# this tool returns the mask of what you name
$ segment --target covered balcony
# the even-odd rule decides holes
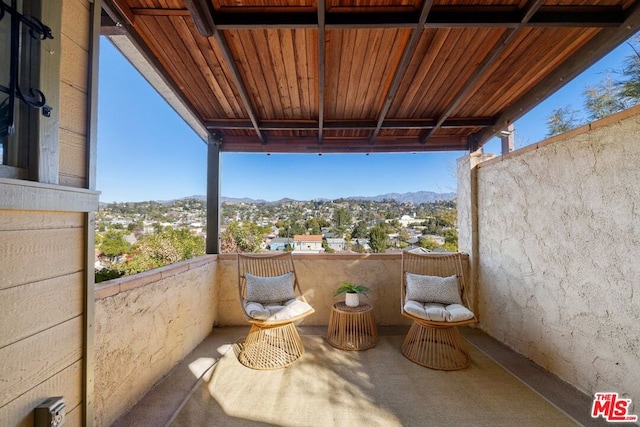
[[[154,425],[241,424],[309,425],[316,420],[334,424],[365,419],[379,425],[468,424],[591,424],[591,406],[595,392],[614,392],[627,403],[626,414],[640,414],[640,306],[638,248],[640,244],[640,144],[640,106],[513,152],[507,139],[500,155],[483,154],[482,145],[640,29],[640,0],[538,1],[340,1],[104,0],[33,1],[33,15],[50,27],[41,26],[4,0],[0,29],[15,41],[1,52],[9,59],[32,65],[37,90],[48,97],[41,114],[23,114],[15,121],[21,140],[8,139],[15,126],[3,124],[0,176],[0,425],[34,425],[34,408],[48,397],[64,396],[66,425]],[[252,370],[233,370],[234,343],[247,331],[238,300],[236,256],[219,253],[218,227],[209,226],[205,257],[94,286],[94,220],[99,198],[96,185],[97,53],[99,34],[107,36],[208,145],[208,224],[220,224],[220,152],[347,153],[465,151],[457,163],[459,248],[464,254],[478,326],[464,330],[473,365],[455,373],[433,371],[408,362],[397,350],[408,323],[400,314],[400,255],[296,255],[295,262],[306,297],[316,311],[299,326],[308,351],[296,365],[270,373],[272,381],[256,380],[256,385],[314,377],[307,390],[317,390],[317,395],[268,393],[269,408],[256,404]],[[381,342],[374,349],[348,353],[327,347],[323,339],[336,284],[345,279],[368,285]],[[23,25],[46,36],[29,55],[17,40]],[[11,85],[2,82],[2,94],[20,106],[16,66],[12,66]],[[285,382],[277,390],[306,390]]]
[[[248,332],[237,292],[237,260],[234,254],[209,255],[154,271],[98,285],[96,292],[96,420],[99,425],[136,425],[140,423],[184,425],[219,422],[223,425],[312,425],[316,419],[334,425],[365,420],[374,425],[409,425],[463,423],[486,425],[606,425],[604,418],[592,419],[593,393],[611,389],[633,402],[638,394],[638,303],[635,280],[639,271],[634,259],[638,191],[626,178],[637,175],[638,148],[635,142],[640,106],[504,156],[469,155],[458,161],[458,191],[460,250],[465,253],[465,272],[471,283],[472,305],[481,323],[462,332],[473,359],[470,368],[455,372],[434,371],[412,363],[401,354],[400,346],[409,324],[400,314],[401,254],[337,255],[293,255],[306,298],[317,311],[298,325],[307,351],[296,364],[271,374],[238,365],[236,346]],[[374,289],[368,301],[373,307],[381,342],[375,348],[361,352],[337,350],[326,343],[326,331],[335,288],[343,279],[364,284]],[[615,220],[604,221],[611,209],[619,213]],[[290,387],[300,392],[289,396]]]

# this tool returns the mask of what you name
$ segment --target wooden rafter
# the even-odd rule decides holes
[[[245,86],[234,58],[231,53],[229,46],[225,37],[218,29],[214,20],[214,13],[212,3],[208,0],[185,0],[185,3],[191,14],[201,35],[205,37],[213,37],[218,45],[231,74],[231,77],[237,89],[242,102],[260,142],[265,144],[266,140],[259,127],[257,117]]]
[[[374,143],[381,129],[383,123],[387,115],[391,105],[396,95],[401,82],[405,74],[415,50],[431,8],[433,4],[433,0],[425,0],[420,13],[420,17],[403,52],[403,55],[395,72],[392,83],[386,95],[385,100],[377,121],[377,125],[370,138],[370,144]]]
[[[607,54],[610,49],[611,44],[618,45],[622,43],[632,34],[640,31],[640,3],[636,3],[627,13],[623,24],[615,28],[605,29],[600,32],[586,44],[569,60],[546,76],[534,88],[503,112],[496,120],[496,125],[487,127],[470,138],[470,150],[475,151],[490,139],[521,117],[533,107],[551,95],[580,74],[585,69],[591,66],[599,58]]]
[[[323,140],[324,117],[325,97],[325,49],[326,45],[325,24],[325,0],[317,0],[318,4],[317,5],[318,9],[317,13],[318,25],[318,93],[318,123],[317,127],[318,131],[318,144],[322,144]]]
[[[517,28],[507,29],[500,39],[486,57],[478,68],[474,71],[473,75],[469,78],[458,92],[448,107],[438,120],[435,126],[420,137],[420,141],[424,143],[439,129],[449,117],[459,106],[482,78],[486,72],[490,69],[523,28],[524,24],[526,24],[542,5],[545,0],[531,0],[527,6],[520,25]]]

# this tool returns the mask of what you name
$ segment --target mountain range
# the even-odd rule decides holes
[[[339,198],[349,200],[359,200],[380,202],[384,200],[394,200],[399,203],[411,203],[417,205],[424,203],[439,201],[448,201],[456,198],[457,194],[452,192],[446,193],[439,193],[428,191],[417,191],[419,192],[395,193],[390,193],[374,196],[356,196]],[[240,198],[227,197],[223,196],[220,201],[224,202],[254,204],[280,204],[296,200],[289,198],[285,198],[275,201],[269,201],[262,199]],[[206,200],[206,196],[200,195],[196,195],[185,198],[194,198],[200,200]],[[328,201],[328,199],[312,199],[315,200],[321,200]]]

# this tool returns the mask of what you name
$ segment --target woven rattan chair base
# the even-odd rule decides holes
[[[276,369],[285,367],[290,365],[300,358],[304,352],[304,347],[295,325],[292,323],[282,325],[273,327],[263,327],[253,324],[242,346],[238,359],[242,364],[250,368],[260,370]]]
[[[403,355],[412,361],[418,364],[432,369],[443,370],[460,370],[469,366],[470,362],[470,355],[463,349],[462,342],[462,338],[456,326],[448,327],[436,327],[424,324],[414,321],[404,341],[402,348]]]

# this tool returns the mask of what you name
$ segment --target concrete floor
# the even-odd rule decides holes
[[[200,373],[204,372],[207,367],[200,367],[198,371],[189,366],[190,361],[211,357],[211,348],[219,348],[221,356],[230,343],[242,341],[248,332],[248,328],[238,327],[236,328],[215,328],[210,336],[176,367],[140,401],[136,405],[131,411],[113,425],[118,426],[163,426],[170,425],[198,386]],[[514,376],[580,425],[591,426],[612,425],[601,418],[597,419],[590,418],[591,397],[587,396],[487,335],[479,329],[471,328],[461,328],[461,332],[467,341]],[[379,335],[401,335],[406,333],[407,327],[379,327]],[[326,327],[299,327],[300,335],[326,335]]]

